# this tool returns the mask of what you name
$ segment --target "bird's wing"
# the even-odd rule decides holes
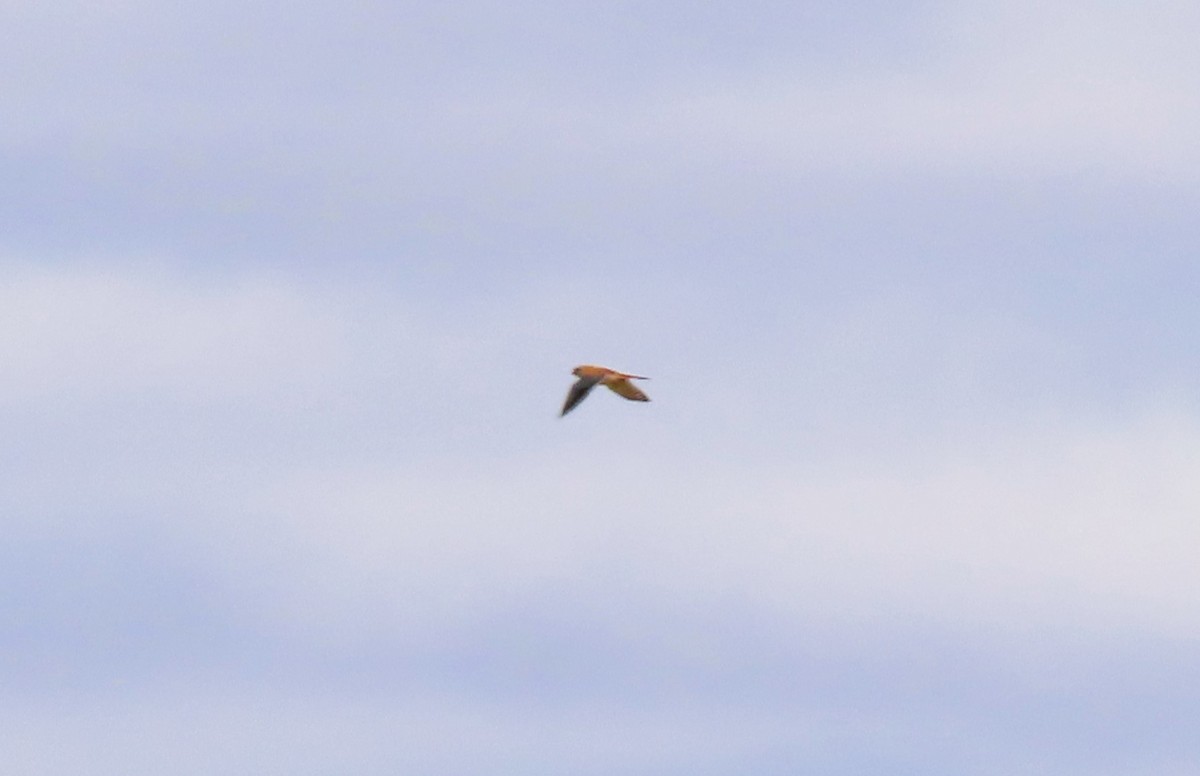
[[[599,378],[593,377],[582,377],[571,386],[560,414],[560,417],[565,415],[581,402],[588,394],[595,385],[599,382]]]
[[[604,381],[606,386],[619,395],[626,399],[636,401],[649,401],[648,397],[630,381],[624,378]]]

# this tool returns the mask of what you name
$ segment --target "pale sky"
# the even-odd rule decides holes
[[[0,4],[0,422],[0,772],[39,776],[196,774],[486,774],[1172,776],[1200,770],[1200,338],[1200,6],[1190,2],[433,3],[15,2]],[[648,375],[646,405],[599,390],[565,419],[557,414],[580,362]]]

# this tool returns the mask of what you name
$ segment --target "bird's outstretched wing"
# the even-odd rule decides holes
[[[576,381],[570,388],[559,417],[564,416],[582,401],[599,381],[598,377],[585,376]]]
[[[619,395],[626,399],[636,401],[649,401],[649,398],[629,380],[624,378],[605,380],[606,386]]]

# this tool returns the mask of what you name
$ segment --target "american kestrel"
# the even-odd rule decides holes
[[[633,379],[650,379],[643,376],[627,374],[603,367],[590,365],[583,365],[575,368],[572,373],[579,378],[571,387],[559,417],[564,416],[582,401],[597,384],[602,384],[627,400],[647,402],[649,398],[629,381]]]

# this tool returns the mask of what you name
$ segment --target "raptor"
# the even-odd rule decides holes
[[[650,399],[630,381],[634,379],[644,380],[648,377],[619,372],[605,367],[590,365],[580,365],[573,370],[573,374],[579,378],[570,388],[560,415],[564,416],[578,405],[596,385],[603,385],[627,400],[646,402]]]

